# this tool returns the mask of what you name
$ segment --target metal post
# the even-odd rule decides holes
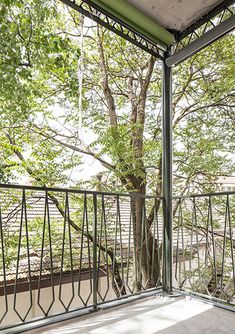
[[[98,282],[97,263],[97,195],[95,194],[93,194],[93,208],[94,212],[93,221],[93,309],[96,310],[97,310],[97,296]]]
[[[163,100],[162,117],[162,165],[163,199],[163,269],[163,288],[168,294],[172,292],[172,277],[173,272],[172,268],[173,262],[173,257],[172,236],[173,232],[172,225],[173,218],[172,211],[172,69],[165,64],[165,61],[163,61],[163,72],[162,95]],[[169,57],[169,52],[165,53],[165,58]]]

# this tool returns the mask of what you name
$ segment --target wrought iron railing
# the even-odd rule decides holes
[[[94,310],[100,305],[109,301],[124,298],[131,295],[153,290],[161,286],[162,238],[161,199],[153,196],[143,196],[136,194],[122,194],[25,186],[0,185],[0,312],[1,328],[29,321],[36,318],[43,318],[80,309]]]
[[[191,291],[218,301],[232,305],[235,305],[235,209],[235,192],[223,192],[180,197],[174,197],[175,210],[174,220],[174,263],[175,285],[182,290]]]
[[[162,229],[162,199],[157,197],[132,194],[111,193],[26,186],[0,185],[0,311],[1,329],[8,328],[17,324],[30,322],[35,319],[47,319],[51,316],[77,311],[88,311],[95,310],[110,301],[121,300],[132,295],[138,295],[162,288],[162,252],[163,248]],[[235,191],[178,197],[174,197],[173,257],[174,287],[186,291],[190,291],[233,306],[235,299]]]

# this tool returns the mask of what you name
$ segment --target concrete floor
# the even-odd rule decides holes
[[[205,334],[235,334],[235,313],[230,311],[224,310],[188,297],[161,297],[153,297],[136,302],[113,308],[63,322],[35,330],[26,332],[33,334],[127,334]]]

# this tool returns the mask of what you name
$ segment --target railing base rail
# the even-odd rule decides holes
[[[40,319],[35,319],[31,321],[14,326],[1,327],[1,334],[17,334],[40,328],[76,318],[79,317],[86,316],[92,313],[95,313],[101,310],[105,310],[111,308],[121,306],[125,304],[132,303],[136,302],[142,299],[150,297],[157,295],[162,295],[163,291],[162,288],[154,288],[151,290],[141,291],[140,293],[136,293],[131,295],[122,296],[121,298],[103,302],[98,305],[95,309],[91,306],[77,310],[73,310],[66,313],[58,314],[46,318]]]
[[[188,296],[201,301],[205,303],[207,303],[219,308],[233,312],[235,312],[235,304],[226,303],[226,302],[217,298],[212,297],[207,295],[203,295],[199,293],[187,291],[179,289],[174,288],[173,290],[173,294],[174,292],[179,294],[183,296]]]

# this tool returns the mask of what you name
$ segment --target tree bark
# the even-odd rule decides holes
[[[152,232],[152,226],[155,222],[149,224],[147,219],[145,207],[146,205],[144,197],[134,197],[132,201],[132,208],[133,230],[135,249],[136,254],[135,259],[135,272],[137,272],[137,277],[135,277],[135,284],[134,288],[137,292],[142,288],[146,289],[156,287],[156,286],[160,279],[160,261],[159,246],[156,239]]]

